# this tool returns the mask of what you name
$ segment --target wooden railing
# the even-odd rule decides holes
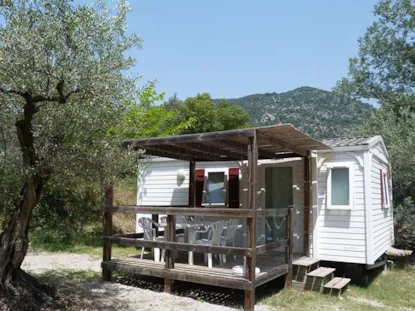
[[[293,208],[277,209],[240,209],[218,208],[193,208],[178,206],[112,206],[112,192],[108,190],[103,213],[104,232],[103,274],[103,280],[110,280],[111,274],[111,249],[113,244],[162,249],[166,250],[165,270],[156,272],[165,279],[165,290],[170,291],[172,284],[172,279],[178,279],[195,280],[193,275],[180,276],[174,268],[175,264],[174,252],[181,251],[244,256],[247,263],[247,271],[245,279],[232,281],[228,279],[223,279],[207,275],[197,275],[197,281],[203,283],[242,289],[249,291],[262,284],[282,274],[278,271],[269,272],[256,283],[255,275],[247,274],[256,266],[256,256],[281,248],[285,248],[285,260],[288,267],[288,273],[286,279],[286,286],[291,288],[293,270],[292,266],[293,256]],[[213,216],[225,218],[232,218],[247,219],[246,233],[250,238],[252,247],[210,246],[176,242],[176,216]],[[163,241],[154,241],[139,239],[140,233],[117,236],[113,235],[112,226],[112,219],[113,213],[142,213],[167,215],[167,224]],[[257,217],[286,217],[286,238],[272,243],[257,246],[251,242],[256,239],[254,223]]]
[[[240,218],[253,218],[253,211],[249,209],[242,209],[220,208],[195,208],[172,206],[173,207],[157,206],[112,206],[104,208],[104,212],[119,213],[142,213],[159,214],[177,216],[215,216],[219,217]]]

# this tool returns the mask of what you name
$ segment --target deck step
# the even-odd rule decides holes
[[[319,262],[319,259],[318,259],[307,257],[306,258],[305,256],[293,261],[293,265],[306,267],[310,266]]]
[[[308,273],[307,276],[310,277],[324,278],[328,276],[333,273],[337,269],[333,268],[321,267]]]
[[[339,290],[343,288],[349,284],[351,280],[352,279],[346,278],[336,277],[331,280],[331,281],[324,285],[324,288],[331,289],[337,289]]]

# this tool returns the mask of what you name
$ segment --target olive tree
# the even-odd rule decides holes
[[[125,56],[125,51],[141,45],[141,38],[134,33],[128,34],[126,30],[126,19],[129,8],[127,1],[120,0],[115,7],[106,5],[104,0],[94,5],[77,5],[68,0],[18,0],[0,8],[0,16],[5,20],[0,25],[0,112],[1,117],[0,136],[8,134],[9,139],[0,140],[0,156],[13,162],[13,172],[16,191],[1,192],[7,205],[2,207],[4,217],[0,237],[0,303],[24,302],[28,304],[37,302],[38,298],[44,298],[45,287],[23,271],[21,265],[28,249],[28,232],[33,211],[40,199],[46,183],[56,174],[79,174],[100,178],[102,183],[108,182],[118,172],[131,166],[129,162],[132,158],[128,151],[122,153],[118,148],[117,138],[107,134],[109,128],[119,122],[122,103],[134,93],[136,81],[124,73],[134,65],[134,59]],[[10,164],[7,169],[0,166],[0,173],[7,177],[10,173]],[[16,156],[11,157],[9,150]]]

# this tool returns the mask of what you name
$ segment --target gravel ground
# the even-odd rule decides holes
[[[70,310],[165,310],[190,311],[199,310],[222,311],[241,310],[241,304],[242,292],[219,288],[208,287],[201,285],[177,282],[175,288],[175,293],[171,295],[162,292],[162,284],[159,279],[134,278],[121,276],[115,278],[116,283],[77,281],[64,278],[58,280],[57,284],[59,297],[63,300]],[[100,272],[100,266],[101,260],[87,255],[77,254],[67,254],[61,253],[57,254],[29,252],[26,257],[22,268],[27,271],[38,274],[46,273],[51,276],[60,275],[59,270],[75,270],[79,272],[91,271]],[[255,310],[262,311],[276,310],[265,305],[257,304]]]

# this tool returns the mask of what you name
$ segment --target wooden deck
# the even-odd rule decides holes
[[[189,265],[187,262],[187,252],[180,252],[177,258],[173,269],[167,269],[165,263],[155,262],[150,255],[146,255],[142,261],[138,256],[123,258],[115,258],[109,261],[102,262],[102,268],[113,271],[132,274],[137,274],[190,282],[246,290],[250,288],[252,283],[241,276],[236,276],[232,274],[232,267],[238,265],[243,266],[243,260],[240,255],[235,262],[233,256],[227,256],[227,263],[220,267],[218,259],[214,260],[214,267],[209,269],[203,261],[203,254],[196,254],[200,256],[195,256],[195,265]],[[255,282],[255,286],[259,286],[274,279],[287,274],[289,266],[285,263],[284,254],[285,253],[275,251],[262,254],[257,256],[256,265],[261,272],[256,275]]]

